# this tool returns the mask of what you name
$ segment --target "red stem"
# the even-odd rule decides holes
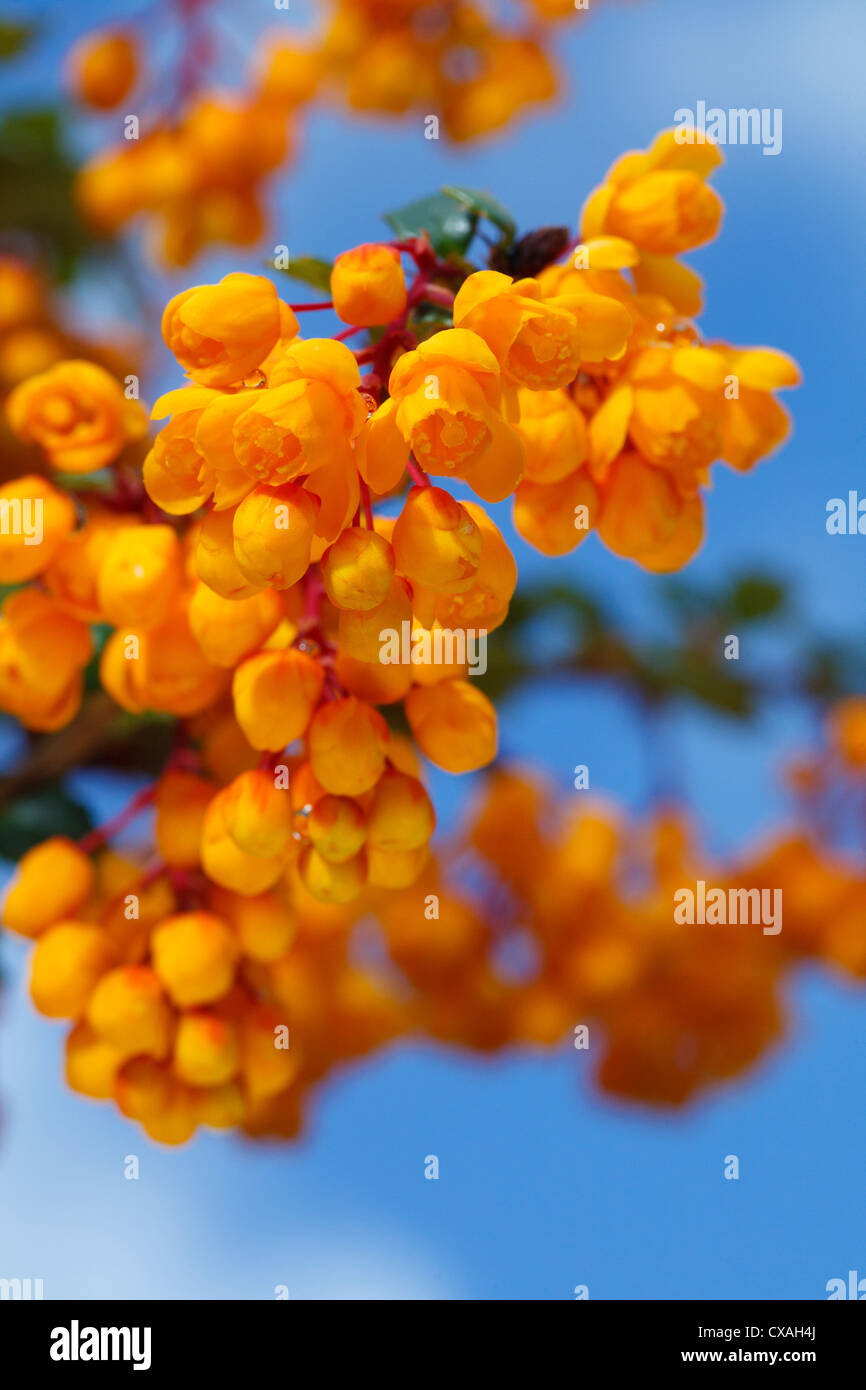
[[[161,858],[157,858],[151,863],[143,867],[142,873],[137,885],[140,890],[148,887],[169,872],[169,867]]]
[[[305,601],[304,618],[317,623],[320,617],[321,601],[324,591],[319,575],[311,567],[307,572],[305,579]]]
[[[429,479],[412,455],[410,455],[406,467],[410,476],[417,485],[428,488],[431,484]]]
[[[410,255],[418,267],[426,272],[428,278],[437,275],[462,279],[465,273],[462,267],[453,264],[438,257],[425,232],[419,236],[401,241],[393,241],[387,244],[397,251]]]
[[[182,42],[183,46],[178,75],[178,101],[180,105],[186,106],[201,86],[201,80],[211,58],[211,43],[210,36],[204,27],[204,11],[207,0],[178,0],[179,17],[183,28]]]
[[[314,311],[321,311],[333,309],[333,301],[323,301],[319,302],[298,304],[292,304],[288,306],[294,313]]]
[[[455,296],[453,292],[444,287],[432,284],[422,273],[413,284],[407,298],[407,309],[418,303],[425,301],[449,308],[453,305]]]
[[[79,840],[78,846],[85,854],[89,854],[103,847],[105,843],[116,836],[144,810],[153,802],[157,786],[153,784],[137,794],[123,810]]]

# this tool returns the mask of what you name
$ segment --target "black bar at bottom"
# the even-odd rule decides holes
[[[319,1314],[302,1301],[245,1302],[18,1301],[0,1300],[0,1336],[4,1364],[47,1373],[51,1379],[109,1371],[114,1375],[162,1376],[167,1372],[205,1372],[220,1376],[268,1372],[285,1375],[297,1367],[296,1353],[303,1348],[308,1376],[311,1359],[332,1374],[342,1346],[348,1363],[358,1367],[369,1353],[375,1313],[368,1303],[360,1342],[351,1335],[349,1312],[338,1307],[326,1316],[328,1341],[316,1343]],[[707,1366],[807,1366],[825,1373],[858,1364],[866,1333],[866,1312],[829,1301],[749,1302],[658,1302],[576,1301],[549,1326],[564,1333],[581,1366],[615,1372]],[[440,1310],[432,1324],[424,1314],[417,1324],[408,1308],[400,1316],[399,1331],[418,1341],[423,1357],[414,1373],[428,1381],[436,1359],[441,1355],[444,1374],[453,1373],[457,1352],[447,1337],[447,1315]],[[537,1323],[523,1331],[512,1311],[503,1338],[484,1336],[483,1357],[487,1372],[500,1356],[508,1361],[522,1340],[528,1353],[537,1342]],[[389,1360],[388,1346],[396,1327],[384,1327],[371,1371]],[[413,1373],[402,1336],[392,1347],[395,1354],[402,1343],[403,1374]]]

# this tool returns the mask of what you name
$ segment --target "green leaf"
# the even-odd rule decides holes
[[[3,847],[3,857],[13,861],[44,839],[54,835],[63,835],[76,840],[92,829],[92,822],[86,810],[56,785],[51,785],[34,792],[18,796],[14,803],[0,813],[0,843]]]
[[[282,272],[291,278],[315,288],[330,293],[330,280],[332,269],[331,263],[315,257],[299,257],[290,259],[290,265]]]
[[[461,255],[466,251],[475,233],[478,217],[447,194],[439,193],[408,204],[385,214],[384,219],[401,240],[417,236],[425,230],[435,250],[440,256],[445,257],[455,253]]]
[[[36,26],[9,20],[0,19],[0,61],[8,60],[18,55],[30,42],[36,31]]]
[[[420,303],[413,310],[408,325],[420,340],[431,336],[435,333],[452,326],[452,310],[442,306],[426,303]]]
[[[504,206],[491,195],[457,185],[446,185],[441,191],[456,200],[463,208],[479,217],[485,217],[503,233],[504,245],[506,249],[513,243],[517,230],[516,222]]]
[[[709,664],[703,654],[686,650],[670,650],[644,655],[644,673],[647,689],[666,700],[689,696],[698,703],[735,717],[743,718],[753,713],[754,703],[753,693],[746,682]]]
[[[843,696],[861,692],[864,687],[866,662],[860,650],[830,641],[812,642],[803,653],[801,664],[803,690],[823,701],[832,702]]]
[[[33,241],[50,263],[54,274],[61,282],[70,279],[84,259],[103,253],[111,243],[86,226],[79,212],[74,191],[75,167],[63,145],[63,119],[58,111],[51,108],[11,110],[0,119],[0,233],[11,233],[14,240],[25,237]]]
[[[761,574],[752,574],[739,577],[723,597],[723,603],[726,611],[733,618],[745,622],[754,621],[778,614],[786,607],[788,595],[785,586],[772,578]]]
[[[381,707],[380,712],[384,718],[391,733],[404,737],[412,738],[411,730],[404,709],[402,701],[390,704]]]
[[[84,686],[86,691],[95,692],[102,688],[100,669],[101,656],[105,646],[114,629],[107,624],[92,624],[90,630],[93,643],[93,654],[84,672]]]
[[[522,593],[518,591],[513,598],[509,611],[508,625],[524,624],[538,616],[548,615],[552,609],[560,609],[569,616],[582,636],[597,636],[610,627],[610,618],[594,596],[572,584],[556,582],[536,585]]]
[[[73,490],[77,492],[91,492],[95,494],[112,492],[116,485],[116,478],[110,469],[106,468],[91,474],[86,475],[62,472],[52,472],[52,482],[55,486],[68,491]]]

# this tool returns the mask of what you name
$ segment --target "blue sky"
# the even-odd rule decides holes
[[[481,1061],[419,1047],[399,1050],[338,1077],[313,1106],[309,1136],[295,1148],[258,1149],[207,1135],[180,1152],[155,1149],[112,1111],[67,1094],[60,1079],[61,1030],[37,1018],[26,1000],[20,948],[2,947],[9,982],[0,1014],[0,1275],[44,1278],[46,1296],[269,1297],[284,1283],[293,1297],[508,1298],[568,1299],[582,1282],[594,1298],[822,1298],[827,1280],[866,1265],[862,1188],[864,1057],[862,992],[825,974],[803,976],[790,993],[790,1040],[746,1079],[674,1118],[612,1104],[594,1093],[574,1049]],[[576,220],[583,198],[620,151],[647,144],[681,106],[782,107],[784,147],[774,159],[754,147],[730,147],[716,182],[728,209],[720,240],[691,258],[708,283],[705,333],[738,342],[776,345],[799,358],[806,384],[788,397],[796,432],[787,448],[746,478],[719,467],[708,504],[709,536],[691,572],[707,581],[754,563],[791,577],[810,628],[855,637],[866,619],[862,538],[826,536],[825,505],[861,482],[864,427],[856,407],[863,305],[862,273],[865,8],[859,0],[730,0],[723,7],[693,0],[609,0],[556,42],[572,90],[561,102],[500,141],[455,152],[410,129],[316,113],[309,120],[298,166],[281,193],[274,238],[300,253],[328,255],[380,233],[379,213],[452,180],[491,190],[528,226]],[[803,713],[786,705],[747,730],[698,714],[678,712],[673,735],[680,777],[713,850],[734,849],[778,823],[785,810],[775,782],[779,761],[812,733]],[[502,743],[509,753],[543,766],[565,791],[575,762],[589,763],[594,786],[635,807],[646,797],[639,740],[625,710],[593,690],[547,688],[542,668],[537,684],[502,708]],[[605,594],[637,632],[653,621],[656,582],[591,539],[571,557],[551,561],[515,546],[523,577],[575,578]],[[15,79],[12,96],[49,88],[63,39],[125,8],[89,1],[48,11],[46,37]],[[446,821],[460,810],[467,784],[438,774],[433,784]],[[281,23],[270,4],[246,2],[243,28]],[[229,255],[208,258],[197,279],[255,266]],[[141,1156],[141,1180],[123,1180],[124,1155]],[[440,1156],[440,1182],[423,1180],[424,1157]],[[723,1180],[724,1157],[740,1156],[740,1181]],[[171,381],[164,362],[145,395]],[[165,281],[165,294],[189,282],[182,274]]]

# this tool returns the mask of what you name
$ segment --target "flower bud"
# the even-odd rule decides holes
[[[163,1058],[169,1049],[172,1015],[159,975],[149,967],[141,965],[117,967],[102,977],[89,999],[86,1016],[88,1024],[102,1038],[127,1056],[138,1053]]]
[[[377,710],[354,697],[350,696],[324,704],[312,721],[308,736],[311,768],[316,778],[327,791],[338,795],[355,796],[373,788],[384,768],[388,736],[387,724]]]
[[[46,1016],[54,1018],[78,1018],[85,1010],[89,997],[100,978],[114,964],[114,953],[101,927],[84,922],[64,921],[52,927],[41,936],[34,951],[31,966],[31,996],[37,1009]]]
[[[322,578],[329,598],[339,609],[366,611],[376,608],[385,601],[394,575],[395,563],[393,550],[389,542],[376,532],[357,526],[344,530],[324,556],[321,565]]]
[[[233,546],[235,558],[242,573],[249,582],[278,589],[289,588],[304,576],[310,564],[310,554],[320,507],[318,499],[300,485],[290,483],[278,488],[259,486],[238,505],[233,518]]]
[[[52,837],[26,852],[20,860],[3,908],[3,925],[22,936],[36,937],[47,927],[63,918],[72,918],[88,897],[93,887],[94,871],[91,859],[71,841],[63,837]]]
[[[411,489],[395,526],[392,539],[397,569],[409,578],[438,592],[457,593],[469,588],[477,572],[481,554],[482,538],[478,527],[467,510],[443,488],[415,486]]]
[[[331,275],[331,289],[335,312],[345,323],[363,327],[389,324],[405,310],[407,296],[405,280],[399,254],[395,249],[382,244],[368,243],[342,253],[336,258]]]
[[[177,1007],[184,1008],[211,1002],[226,994],[233,981],[237,956],[237,945],[230,927],[220,918],[207,912],[189,912],[166,918],[152,934],[152,950],[154,969]]]
[[[473,771],[493,761],[497,748],[497,722],[495,709],[487,697],[468,681],[459,679],[442,682],[428,687],[415,686],[406,700],[406,714],[414,736],[423,753],[438,766],[449,772],[458,773]]]

